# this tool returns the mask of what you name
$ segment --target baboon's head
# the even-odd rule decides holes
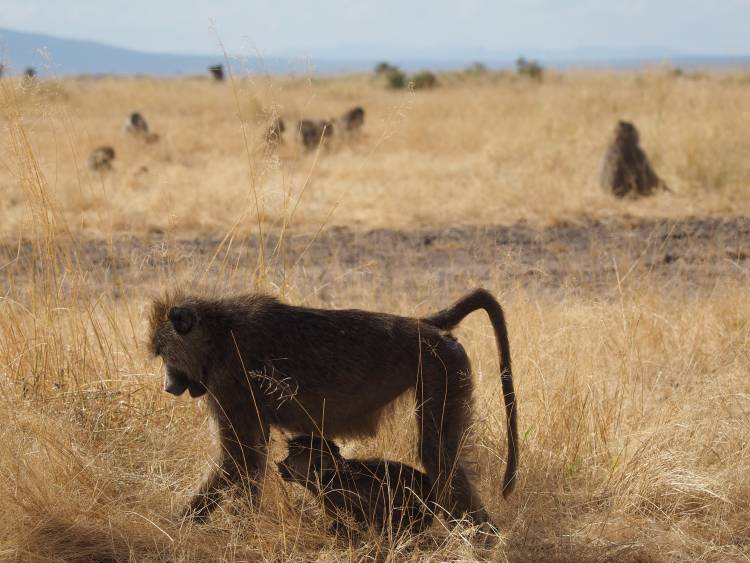
[[[622,120],[618,122],[616,130],[616,137],[619,144],[633,146],[639,144],[639,134],[634,124]]]
[[[318,486],[324,476],[343,469],[344,461],[336,444],[325,440],[321,438],[303,434],[288,441],[288,455],[283,461],[277,464],[280,475],[286,481],[300,484],[306,486]]]
[[[170,296],[153,301],[150,319],[150,348],[153,355],[162,357],[165,367],[165,391],[177,396],[188,390],[192,398],[199,397],[205,394],[211,359],[211,352],[215,349],[210,324],[207,320],[206,309],[199,300],[180,296]]]

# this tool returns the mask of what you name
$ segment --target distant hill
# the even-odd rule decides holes
[[[92,41],[59,38],[46,35],[9,30],[0,28],[0,57],[8,68],[13,72],[22,72],[25,67],[34,67],[41,75],[92,74],[164,74],[168,75],[205,73],[207,67],[222,60],[222,56],[158,54],[141,52],[112,46]]]
[[[563,69],[574,67],[600,67],[627,68],[658,63],[669,63],[683,67],[750,66],[750,56],[711,56],[682,54],[656,47],[649,48],[617,49],[602,47],[590,47],[564,51],[550,51],[522,49],[515,53],[468,47],[447,47],[435,50],[410,50],[410,57],[404,57],[402,51],[384,46],[343,46],[339,49],[311,50],[312,55],[305,57],[292,54],[274,57],[230,57],[234,72],[249,72],[311,74],[333,74],[345,72],[370,72],[378,61],[385,60],[398,65],[408,72],[422,69],[443,70],[459,69],[478,61],[493,69],[511,68],[519,55],[539,60],[544,66]],[[207,66],[224,62],[223,54],[182,54],[148,53],[85,40],[68,39],[0,28],[0,60],[11,73],[20,73],[27,67],[34,67],[40,75],[111,74],[186,75],[207,73]]]

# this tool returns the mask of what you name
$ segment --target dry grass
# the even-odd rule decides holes
[[[514,222],[523,219],[542,224],[586,214],[606,217],[626,211],[634,215],[655,214],[668,217],[696,213],[747,212],[750,199],[750,162],[744,125],[750,117],[746,100],[750,82],[743,73],[682,77],[656,71],[642,74],[552,76],[541,84],[514,76],[444,77],[440,89],[413,93],[388,91],[368,77],[332,79],[249,79],[230,84],[214,84],[207,79],[163,80],[139,79],[70,79],[18,96],[35,153],[70,228],[97,235],[145,230],[212,232],[226,230],[241,208],[255,214],[250,184],[257,188],[263,216],[269,225],[282,225],[286,207],[303,194],[291,227],[306,231],[314,230],[336,210],[327,222],[365,227],[410,227],[441,224]],[[646,205],[624,205],[600,193],[597,184],[598,163],[611,130],[619,117],[635,121],[656,168],[678,194],[653,199]],[[304,154],[288,129],[287,144],[276,158],[263,158],[260,145],[263,129],[276,112],[286,119],[290,130],[299,117],[333,117],[360,103],[368,110],[364,138],[337,143],[318,157]],[[4,234],[17,234],[26,217],[13,166],[5,158],[0,174]],[[120,128],[130,111],[141,111],[163,141],[150,146],[126,137]],[[90,150],[101,144],[112,144],[117,152],[113,173],[100,175],[84,168]],[[0,138],[0,155],[9,153],[8,138]]]
[[[501,271],[479,280],[469,278],[450,296],[433,295],[428,283],[410,295],[392,294],[374,304],[380,283],[331,258],[327,296],[317,294],[300,271],[289,268],[282,290],[268,282],[297,257],[265,258],[258,275],[226,265],[210,284],[264,288],[308,304],[358,306],[411,314],[432,310],[478,282],[495,292],[507,306],[520,408],[522,482],[508,503],[500,497],[504,443],[497,363],[489,322],[477,315],[458,331],[474,363],[478,387],[476,437],[478,484],[503,535],[498,546],[485,552],[471,543],[471,531],[447,533],[439,523],[427,537],[349,545],[325,536],[326,522],[310,499],[286,487],[270,472],[261,508],[255,513],[242,498],[226,504],[207,526],[191,526],[172,517],[208,462],[203,404],[164,396],[159,364],[147,358],[143,344],[145,308],[151,295],[174,283],[195,284],[206,264],[145,278],[135,258],[131,277],[112,280],[107,272],[80,267],[78,249],[88,235],[118,240],[120,233],[164,229],[177,236],[257,230],[256,194],[264,228],[315,231],[325,223],[395,227],[528,220],[537,224],[580,216],[748,213],[750,168],[745,139],[748,82],[740,75],[682,78],[656,74],[554,77],[541,85],[512,78],[441,79],[441,89],[417,94],[385,92],[363,77],[310,83],[299,79],[237,84],[241,122],[230,86],[201,81],[101,80],[66,81],[38,93],[18,93],[10,82],[1,83],[3,124],[0,183],[4,239],[28,238],[32,244],[22,280],[7,274],[0,309],[0,558],[12,560],[148,561],[265,560],[469,560],[748,560],[750,547],[750,303],[747,286],[729,280],[705,291],[666,294],[644,274],[611,283],[611,294],[551,295],[501,284]],[[599,194],[594,182],[597,160],[612,122],[623,115],[637,122],[656,167],[679,194],[620,205]],[[368,109],[367,137],[356,142],[338,143],[318,156],[304,155],[290,142],[275,160],[255,151],[264,110],[275,107],[285,116],[335,114],[358,102]],[[347,444],[347,451],[412,461],[413,439],[403,437],[409,409],[400,408],[372,441]],[[118,131],[124,114],[140,109],[164,141],[143,147]],[[83,169],[88,149],[108,141],[118,150],[114,173],[100,176]],[[251,147],[243,146],[242,123]]]

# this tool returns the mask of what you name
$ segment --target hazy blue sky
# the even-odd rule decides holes
[[[433,49],[455,46],[482,47],[492,51],[518,51],[524,48],[562,50],[585,46],[628,48],[659,46],[690,53],[721,54],[750,54],[750,0],[621,0],[617,1],[575,0],[333,0],[318,1],[264,0],[119,0],[1,0],[0,5],[0,26],[61,36],[96,40],[141,50],[182,53],[208,53],[217,51],[217,37],[210,27],[212,20],[227,49],[233,52],[297,55],[336,54],[335,48],[361,46],[385,46],[423,53]],[[355,54],[357,49],[343,49],[342,55]]]

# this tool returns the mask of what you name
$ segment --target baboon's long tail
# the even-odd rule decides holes
[[[517,410],[512,373],[510,348],[503,310],[495,298],[487,291],[483,289],[476,289],[459,300],[449,308],[442,310],[431,316],[421,319],[421,322],[427,323],[443,330],[451,330],[472,312],[482,309],[487,313],[493,326],[500,358],[501,379],[507,420],[508,452],[507,464],[503,484],[503,496],[507,497],[512,491],[517,481],[518,451]]]

